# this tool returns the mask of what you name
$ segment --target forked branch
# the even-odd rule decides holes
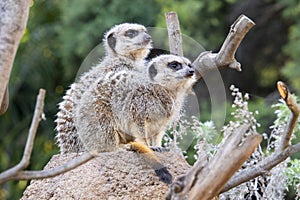
[[[248,32],[255,24],[253,21],[244,15],[241,15],[232,25],[228,34],[219,52],[217,53],[213,53],[208,51],[201,53],[193,63],[193,65],[197,70],[197,75],[199,80],[204,74],[213,69],[224,67],[229,66],[227,67],[241,71],[241,67],[240,63],[236,61],[235,56],[238,47],[245,36]]]

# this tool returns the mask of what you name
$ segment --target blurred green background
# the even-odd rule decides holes
[[[275,116],[270,108],[270,104],[277,101],[278,97],[275,90],[276,80],[286,81],[295,93],[300,95],[300,5],[297,0],[185,0],[171,0],[167,1],[159,0],[127,0],[33,0],[26,31],[17,53],[9,85],[10,95],[10,105],[7,113],[0,117],[0,172],[18,163],[21,158],[33,113],[36,98],[39,88],[45,88],[47,91],[44,110],[47,120],[41,121],[36,139],[29,169],[41,169],[53,155],[59,152],[54,140],[55,132],[55,125],[54,121],[58,102],[60,102],[65,91],[74,80],[77,72],[83,60],[92,49],[102,41],[103,33],[112,26],[124,22],[133,22],[142,24],[148,27],[166,27],[164,13],[171,11],[177,12],[180,22],[182,32],[204,46],[206,50],[218,51],[229,30],[230,26],[240,14],[245,14],[257,24],[246,36],[239,48],[236,56],[238,61],[242,64],[243,72],[237,72],[227,69],[221,71],[226,89],[232,84],[236,85],[242,92],[249,92],[252,99],[250,107],[260,111],[258,120],[262,125],[261,132],[268,132],[268,128]],[[11,181],[0,186],[0,199],[19,199],[28,182],[26,181]],[[201,113],[201,121],[210,120],[209,98],[205,88],[205,83],[201,82],[197,86],[199,90]],[[230,94],[227,99],[231,99]]]

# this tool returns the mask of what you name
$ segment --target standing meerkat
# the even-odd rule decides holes
[[[63,101],[59,105],[59,112],[57,113],[56,126],[57,133],[56,138],[61,153],[79,152],[84,151],[84,149],[77,133],[77,128],[74,122],[74,111],[77,106],[77,102],[80,101],[82,95],[96,79],[103,78],[105,74],[122,70],[135,70],[140,71],[144,70],[145,66],[144,60],[150,51],[152,42],[151,37],[144,26],[137,24],[124,23],[124,24],[117,25],[110,29],[105,35],[103,40],[106,54],[102,62],[97,65],[87,72],[82,75],[77,82],[73,83],[63,98]]]
[[[83,95],[75,111],[75,121],[78,126],[78,134],[86,150],[91,151],[104,152],[117,150],[125,144],[126,148],[142,153],[142,155],[151,166],[162,181],[168,183],[172,182],[172,176],[159,160],[148,146],[160,146],[162,138],[162,134],[178,115],[188,91],[195,82],[194,71],[189,60],[185,58],[171,55],[162,55],[152,60],[149,64],[146,74],[142,72],[124,70],[117,73],[108,73],[104,78],[97,81]]]

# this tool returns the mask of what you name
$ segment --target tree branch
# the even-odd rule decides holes
[[[236,61],[234,57],[237,49],[240,43],[247,33],[255,24],[254,22],[244,15],[241,15],[232,25],[230,30],[219,52],[217,53],[205,52],[201,53],[193,63],[193,65],[197,70],[197,78],[199,79],[207,72],[213,69],[227,66],[236,70],[241,71],[240,63]]]
[[[0,174],[0,181],[6,177],[12,176],[17,173],[21,170],[25,169],[29,164],[32,150],[35,137],[38,126],[43,112],[45,94],[46,92],[44,89],[40,89],[39,94],[38,93],[34,114],[30,128],[24,151],[23,156],[20,162],[15,166],[7,170]]]
[[[191,170],[185,175],[178,177],[176,181],[171,186],[166,199],[182,199],[190,192],[189,199],[210,199],[217,195],[221,191],[223,187],[230,178],[240,167],[253,152],[262,139],[260,135],[255,134],[247,137],[245,141],[241,144],[241,140],[245,132],[249,128],[245,126],[238,130],[229,138],[227,140],[210,162],[197,162]],[[242,14],[234,23],[231,27],[230,31],[221,48],[219,53],[204,52],[200,54],[193,64],[197,72],[197,78],[199,79],[208,71],[217,68],[228,66],[239,71],[241,70],[240,65],[234,58],[235,53],[240,43],[249,30],[254,26],[254,22]],[[173,42],[169,42],[182,45],[172,37],[176,31],[169,31],[169,39]],[[174,22],[167,22],[167,24],[171,23],[174,27]],[[166,17],[167,21],[170,20],[171,17]],[[171,16],[177,15],[172,12]],[[167,30],[173,26],[169,25]],[[176,30],[180,30],[177,26]],[[179,22],[176,23],[179,27]]]
[[[279,150],[283,150],[290,145],[290,141],[292,136],[293,131],[298,121],[299,114],[300,112],[300,108],[297,104],[296,100],[295,99],[291,94],[286,84],[280,81],[278,81],[277,84],[277,88],[279,93],[282,98],[286,103],[292,114],[288,122],[285,130],[282,136],[282,140],[280,146],[279,145]]]
[[[0,174],[0,184],[10,180],[23,179],[29,180],[30,179],[36,179],[41,178],[52,177],[73,169],[78,166],[84,163],[93,158],[95,154],[92,152],[84,154],[77,158],[72,160],[61,166],[54,168],[50,170],[30,171],[23,171],[23,169],[27,168],[29,164],[35,137],[39,123],[43,113],[44,101],[46,91],[44,89],[40,89],[35,108],[33,119],[30,128],[28,137],[26,143],[25,149],[21,161],[15,166],[5,171]]]
[[[290,156],[300,151],[300,143],[296,144],[297,145],[290,146],[290,142],[292,135],[294,129],[297,123],[299,114],[300,112],[300,108],[296,101],[289,91],[289,90],[286,84],[280,81],[277,84],[277,88],[280,95],[285,101],[288,107],[292,113],[289,121],[286,126],[286,128],[282,136],[281,144],[277,150],[271,155],[254,166],[249,169],[246,169],[239,172],[228,182],[222,192],[224,192],[230,189],[259,176],[264,174],[269,171],[274,167],[282,162]]]
[[[31,0],[7,0],[3,1],[0,1],[0,7],[1,11],[0,16],[0,109],[0,115],[4,113],[8,106],[8,84],[13,63],[18,46],[21,39],[23,35],[26,25],[28,17],[30,4]]]
[[[262,138],[260,135],[256,134],[248,136],[242,141],[245,134],[249,127],[248,125],[245,125],[240,127],[240,128],[224,141],[223,145],[219,149],[215,156],[205,165],[201,162],[197,162],[191,170],[187,174],[187,176],[183,176],[176,180],[172,185],[167,196],[167,199],[184,199],[184,198],[190,190],[189,196],[188,194],[189,199],[197,200],[198,199],[204,200],[212,198],[219,194],[223,187],[230,178],[235,173],[254,151],[262,140]],[[193,176],[189,175],[193,174]]]
[[[94,154],[90,153],[85,153],[80,156],[64,164],[54,168],[46,170],[28,171],[20,171],[5,180],[6,179],[3,180],[2,181],[0,177],[0,183],[10,180],[26,180],[37,179],[48,178],[53,177],[71,170],[85,163],[93,158],[94,158]]]
[[[179,21],[176,12],[167,12],[169,13],[165,13],[165,15],[167,26],[169,42],[170,49],[170,53],[175,55],[182,56],[183,56],[182,42],[182,38],[181,34]]]
[[[239,172],[235,175],[232,178],[226,185],[222,191],[223,192],[230,190],[230,189],[250,180],[264,174],[268,172],[274,167],[282,162],[287,158],[292,155],[298,152],[300,152],[300,143],[295,144],[297,145],[293,145],[280,152],[276,152],[251,168],[243,170]]]

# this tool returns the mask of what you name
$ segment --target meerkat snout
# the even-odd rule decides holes
[[[151,42],[152,40],[152,38],[149,34],[145,33],[144,38],[144,42],[147,43]]]
[[[193,76],[195,72],[196,71],[192,68],[189,68],[187,71],[187,75],[185,76],[189,77]]]

